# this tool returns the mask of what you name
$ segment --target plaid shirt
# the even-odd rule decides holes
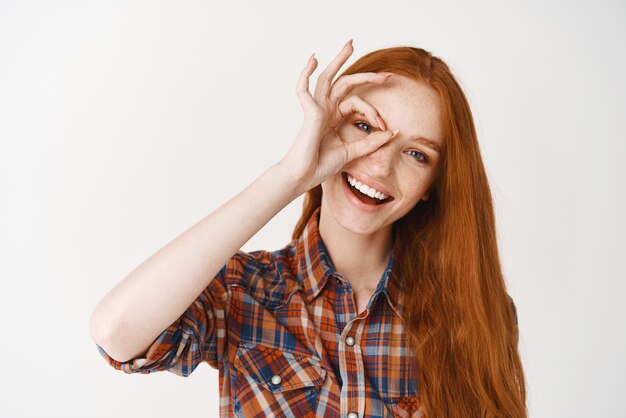
[[[396,246],[389,259],[386,269],[364,311],[357,313],[349,281],[334,268],[318,231],[319,207],[308,222],[301,237],[278,251],[237,252],[226,264],[185,312],[156,338],[144,357],[121,363],[113,359],[96,343],[99,352],[111,366],[126,373],[150,373],[165,370],[186,378],[203,360],[219,371],[220,417],[244,416],[249,417],[398,417],[421,416],[412,356],[405,335],[401,313],[402,293],[390,275],[395,262]]]

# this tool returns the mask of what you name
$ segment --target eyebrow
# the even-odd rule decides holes
[[[418,136],[413,136],[409,139],[415,142],[417,142],[427,146],[439,154],[440,152],[440,148],[438,144],[434,141],[430,139],[424,137]]]

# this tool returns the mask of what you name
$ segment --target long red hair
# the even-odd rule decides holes
[[[427,418],[527,417],[525,378],[518,350],[519,333],[515,305],[507,292],[499,257],[491,192],[480,152],[471,110],[462,89],[444,61],[421,48],[403,46],[377,50],[364,55],[345,70],[342,75],[366,72],[392,72],[426,83],[438,93],[442,107],[444,143],[439,167],[426,201],[422,200],[393,226],[400,243],[397,263],[390,280],[398,280],[405,292],[404,317],[408,340],[415,358],[420,403]],[[297,240],[313,212],[321,205],[322,189],[320,184],[305,194],[302,214],[291,237]]]

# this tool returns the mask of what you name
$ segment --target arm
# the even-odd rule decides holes
[[[283,208],[301,194],[320,184],[352,160],[369,154],[393,138],[398,131],[391,132],[384,127],[375,108],[361,99],[351,96],[345,97],[354,86],[385,83],[389,75],[370,73],[346,75],[331,83],[334,76],[352,53],[352,44],[348,41],[340,53],[320,75],[314,97],[309,90],[309,78],[318,63],[312,55],[300,76],[296,92],[304,111],[304,121],[298,136],[285,156],[236,196],[209,215],[201,220],[141,264],[111,290],[98,304],[90,319],[90,333],[95,342],[118,361],[126,361],[145,354],[151,343],[170,325],[180,317],[240,247],[246,242]],[[379,124],[382,129],[368,135],[363,141],[344,142],[336,130],[345,115],[355,112],[365,115],[371,124]]]
[[[233,255],[272,218],[288,204],[301,194],[293,177],[279,163],[268,169],[243,191],[188,229],[141,264],[104,296],[90,317],[90,333],[95,342],[118,361],[125,361],[145,354],[147,349],[159,334],[179,317],[208,285],[210,281]]]

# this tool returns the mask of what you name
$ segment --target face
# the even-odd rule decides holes
[[[440,154],[434,149],[422,142],[411,139],[419,137],[431,140],[438,149],[443,150],[441,110],[440,100],[435,90],[424,83],[395,74],[385,84],[358,86],[349,93],[355,94],[375,108],[389,130],[399,129],[397,136],[370,154],[351,161],[339,172],[322,183],[323,194],[322,205],[328,208],[337,222],[345,228],[359,234],[370,234],[391,226],[411,210],[419,201],[428,199],[428,190],[434,180],[435,173],[440,160]],[[346,117],[337,130],[343,141],[348,142],[361,141],[371,132],[380,130],[375,121],[368,121],[365,115],[354,113]],[[352,192],[361,193],[348,185],[346,174],[375,189],[393,197],[381,205],[362,205]]]

